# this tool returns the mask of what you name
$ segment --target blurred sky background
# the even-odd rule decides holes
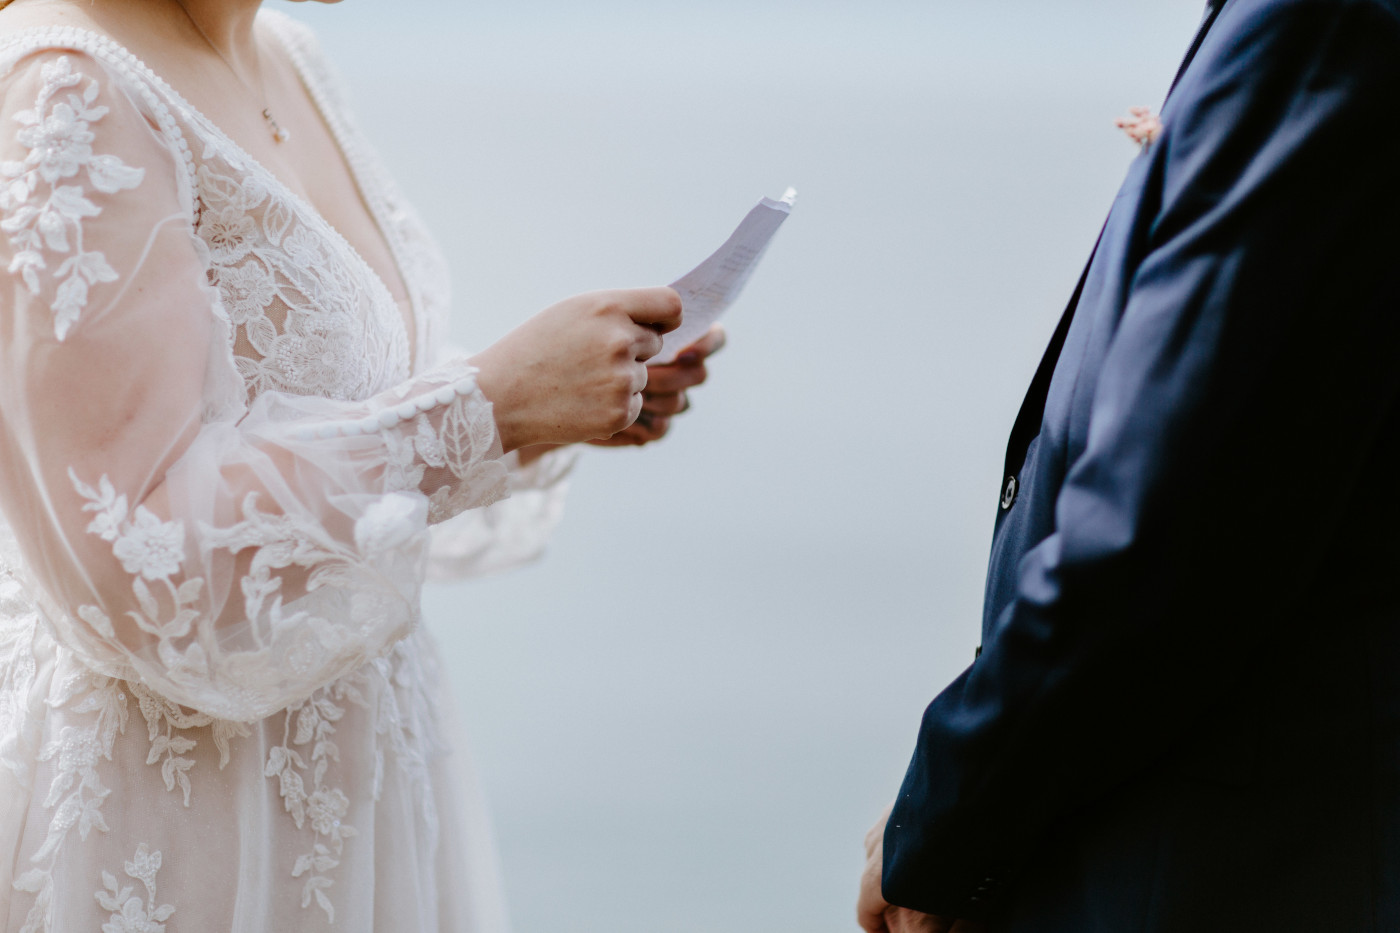
[[[517,933],[729,933],[850,931],[863,833],[896,791],[925,704],[972,659],[1005,440],[1022,395],[1135,149],[1111,125],[1131,104],[1158,106],[1202,12],[1200,0],[801,0],[510,0],[349,0],[336,6],[277,4],[318,28],[366,129],[440,238],[455,268],[459,341],[482,347],[537,310],[579,290],[670,282],[714,250],[759,197],[798,187],[798,205],[729,321],[730,344],[668,440],[644,451],[592,451],[578,468],[566,524],[543,562],[503,578],[430,590],[427,611],[442,644],[493,810]]]

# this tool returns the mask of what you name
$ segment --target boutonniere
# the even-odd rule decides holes
[[[1114,124],[1120,129],[1145,152],[1160,135],[1162,131],[1162,124],[1159,116],[1153,113],[1149,108],[1140,106],[1130,108],[1128,117],[1119,117]]]

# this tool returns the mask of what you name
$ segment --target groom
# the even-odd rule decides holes
[[[1161,130],[1131,167],[1090,264],[1032,383],[1010,438],[991,554],[980,657],[927,708],[912,761],[886,825],[872,831],[859,911],[866,931],[992,930],[1001,933],[1362,933],[1400,930],[1400,0],[1215,0],[1161,114]]]

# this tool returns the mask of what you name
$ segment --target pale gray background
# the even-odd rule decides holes
[[[442,240],[455,268],[460,338],[483,346],[537,309],[578,290],[669,282],[713,250],[757,198],[799,187],[799,205],[730,321],[731,343],[670,440],[646,451],[593,452],[579,468],[566,525],[543,563],[500,579],[435,590],[428,599],[494,810],[517,933],[728,933],[849,931],[863,832],[896,790],[924,704],[972,658],[1005,437],[1022,394],[1134,150],[1111,124],[1130,104],[1158,105],[1201,13],[1199,0],[867,0],[651,0],[466,2],[450,0],[350,0],[335,7],[299,5],[347,76],[362,122]]]

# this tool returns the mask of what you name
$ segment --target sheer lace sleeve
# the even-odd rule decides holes
[[[510,570],[537,558],[542,554],[562,517],[569,475],[577,459],[577,452],[571,448],[547,453],[525,467],[519,467],[513,454],[508,456],[510,496],[487,507],[464,512],[433,528],[427,579],[432,582],[451,582]]]
[[[391,243],[404,266],[409,269],[408,282],[420,309],[417,345],[427,363],[468,355],[448,342],[451,297],[446,262],[429,231],[363,137],[338,90],[343,85],[310,29],[275,10],[266,12],[265,18],[288,50],[353,163],[374,180],[370,187],[379,202],[378,209]],[[574,448],[553,451],[521,469],[514,457],[508,457],[510,497],[488,507],[466,511],[433,528],[428,580],[447,582],[509,570],[540,556],[562,516],[568,477],[578,456]]]
[[[575,446],[568,446],[545,453],[523,467],[514,453],[502,458],[508,472],[509,497],[482,508],[463,511],[432,529],[427,578],[430,582],[447,583],[504,572],[535,560],[543,553],[562,517],[570,475],[580,454]],[[464,357],[467,352],[447,345],[441,354],[444,359]]]
[[[509,485],[490,409],[465,361],[449,361],[393,391],[359,403],[264,392],[247,410],[232,388],[240,385],[230,354],[230,320],[207,281],[207,249],[194,233],[193,160],[168,110],[118,65],[73,51],[42,51],[24,56],[0,78],[0,248],[9,275],[0,287],[0,506],[14,531],[36,594],[66,646],[97,670],[143,682],[177,702],[221,719],[254,720],[286,706],[385,651],[414,626],[431,524],[505,496]]]

